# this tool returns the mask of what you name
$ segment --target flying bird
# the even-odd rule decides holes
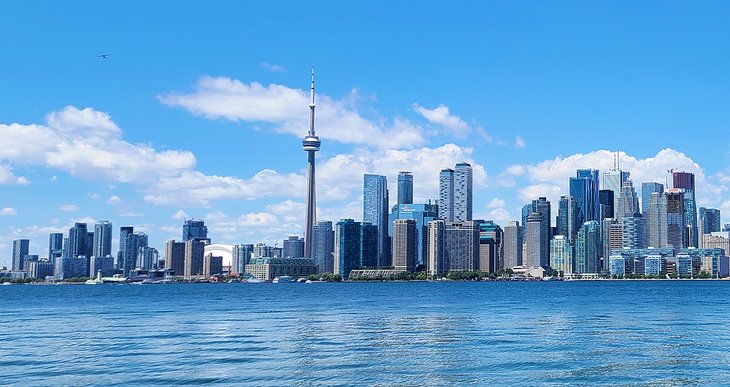
[[[104,53],[106,54],[101,54],[96,57],[103,59],[106,59],[112,54],[108,53]]]

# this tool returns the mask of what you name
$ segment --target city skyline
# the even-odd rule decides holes
[[[672,185],[669,169],[696,173],[696,207],[719,208],[725,224],[730,222],[730,157],[724,132],[727,119],[716,104],[724,99],[729,81],[724,71],[709,62],[724,63],[727,54],[708,48],[717,45],[726,8],[702,27],[683,32],[692,44],[666,47],[649,44],[675,42],[677,31],[664,37],[671,20],[699,10],[668,7],[669,15],[640,21],[658,27],[658,32],[642,35],[637,43],[626,42],[640,25],[614,5],[600,10],[575,7],[576,14],[616,16],[626,31],[607,21],[593,27],[570,18],[570,27],[583,29],[587,37],[571,37],[564,47],[571,55],[558,66],[554,55],[538,49],[543,40],[528,30],[500,24],[499,17],[518,14],[550,37],[559,37],[557,29],[539,19],[562,20],[558,11],[547,8],[520,13],[509,5],[466,7],[490,23],[476,24],[477,35],[489,38],[489,54],[476,55],[476,43],[441,47],[454,58],[472,58],[474,63],[451,62],[434,57],[415,66],[399,53],[392,63],[356,64],[354,59],[328,54],[328,48],[348,38],[364,48],[359,60],[379,51],[344,27],[352,15],[313,28],[318,37],[341,26],[344,37],[325,37],[307,52],[287,55],[265,45],[303,43],[294,37],[301,25],[295,5],[270,26],[232,27],[233,17],[209,11],[201,13],[202,25],[212,25],[215,16],[246,38],[281,27],[284,40],[269,36],[258,43],[246,40],[257,55],[221,54],[203,44],[193,44],[195,60],[186,62],[187,51],[174,46],[158,64],[144,58],[151,52],[164,50],[167,34],[145,17],[140,22],[151,37],[136,51],[130,39],[112,31],[122,18],[103,19],[112,27],[72,47],[65,43],[87,28],[102,25],[86,19],[82,26],[67,25],[75,16],[60,6],[50,4],[46,12],[27,16],[32,3],[10,5],[0,29],[17,29],[23,22],[42,21],[40,30],[9,41],[7,71],[14,74],[0,93],[6,102],[0,108],[0,132],[7,134],[0,146],[0,266],[9,266],[13,239],[29,238],[31,254],[46,255],[49,232],[65,232],[77,222],[112,221],[115,250],[119,226],[130,226],[151,236],[149,243],[163,252],[166,239],[178,238],[183,218],[204,218],[216,243],[273,243],[304,232],[306,158],[299,149],[307,124],[309,66],[318,65],[318,134],[326,143],[317,162],[318,220],[362,219],[362,174],[384,174],[394,187],[400,171],[412,171],[414,204],[438,198],[438,171],[464,161],[473,165],[473,219],[493,220],[504,227],[509,220],[520,220],[521,206],[542,196],[553,204],[552,223],[560,197],[568,194],[568,178],[584,167],[609,172],[619,150],[622,170],[629,172],[637,192],[644,181]],[[626,70],[628,61],[636,56],[645,61],[612,85],[577,69],[604,63],[603,51],[584,44],[613,32],[624,47],[608,64]],[[535,55],[536,62],[551,64],[554,74],[523,62],[524,56],[505,47],[520,42]],[[60,59],[54,71],[18,58],[37,58],[39,51]],[[200,41],[219,41],[235,46],[233,38],[214,29],[200,34]],[[129,13],[112,5],[92,5],[84,14]],[[427,3],[415,13],[427,20],[440,16],[437,7]],[[689,64],[674,57],[700,53],[708,63]],[[271,12],[266,6],[238,5],[240,13]],[[459,41],[459,28],[432,41],[443,43]],[[376,41],[402,30],[386,22]],[[405,35],[385,48],[404,47],[412,41]],[[434,36],[420,24],[409,24],[426,38]],[[169,10],[176,17],[192,11],[185,6]],[[369,17],[366,26],[384,20],[362,8]],[[691,139],[672,137],[666,133],[687,133]],[[396,204],[397,194],[391,192],[388,208]],[[556,86],[560,83],[577,84],[586,80],[586,86]],[[112,53],[108,58],[96,58],[101,51]],[[50,30],[59,35],[49,40]],[[413,43],[423,51],[423,42]]]

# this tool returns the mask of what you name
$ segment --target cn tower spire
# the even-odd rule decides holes
[[[315,168],[315,154],[320,148],[321,143],[315,132],[314,122],[315,120],[315,101],[314,96],[315,92],[314,85],[314,66],[312,66],[311,93],[310,114],[310,125],[309,130],[303,141],[303,150],[307,152],[308,156],[307,186],[306,199],[305,229],[304,232],[304,258],[313,258],[312,251],[313,228],[316,220],[316,191]]]

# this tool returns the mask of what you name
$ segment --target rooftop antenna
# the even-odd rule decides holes
[[[314,65],[312,65],[311,80],[311,96],[310,111],[311,109],[310,124],[309,135],[312,136],[316,135],[315,134],[314,123],[315,101],[315,97],[314,74]]]

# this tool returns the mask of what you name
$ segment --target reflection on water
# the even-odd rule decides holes
[[[463,383],[488,384],[657,384],[661,385],[724,384],[730,375],[728,296],[730,292],[729,282],[705,281],[662,282],[605,282],[549,283],[432,283],[151,285],[147,286],[9,286],[0,288],[3,307],[0,322],[0,367],[3,383],[27,385],[42,384],[203,384],[207,383],[269,385],[296,384],[370,384],[439,385]]]

